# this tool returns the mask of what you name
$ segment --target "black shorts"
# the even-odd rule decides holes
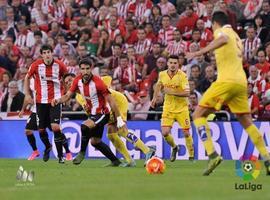
[[[27,123],[25,127],[26,130],[38,130],[36,115],[37,114],[32,112],[28,119],[27,118]],[[49,120],[50,119],[46,120],[48,122],[46,127],[50,129],[48,130],[52,130],[51,127],[50,122],[49,124]]]
[[[38,103],[36,104],[37,110],[37,124],[39,129],[45,129],[49,123],[50,124],[54,123],[56,124],[60,124],[61,116],[61,105],[59,104],[53,107],[52,108],[51,104],[42,104]]]
[[[93,137],[102,138],[104,129],[104,126],[108,123],[110,116],[109,112],[108,114],[104,114],[90,115],[89,118],[90,119],[94,122],[96,126],[95,127],[91,129],[90,134],[90,138]]]

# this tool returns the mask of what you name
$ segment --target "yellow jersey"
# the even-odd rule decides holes
[[[165,88],[169,88],[174,89],[177,91],[189,91],[189,84],[187,76],[184,72],[179,69],[176,74],[172,77],[170,77],[167,70],[160,72],[159,75],[158,84],[160,84]],[[186,97],[180,97],[178,96],[165,94],[163,109],[163,111],[167,111],[175,113],[178,113],[188,109],[188,98]]]
[[[214,34],[214,38],[216,39],[220,36],[225,34],[228,38],[228,43],[219,48],[214,50],[216,60],[217,68],[218,73],[217,82],[231,82],[240,84],[245,86],[247,85],[247,81],[245,73],[243,69],[242,60],[242,55],[243,47],[241,39],[239,37],[236,32],[232,29],[230,25],[226,25],[222,27],[215,30]]]
[[[119,92],[115,90],[111,89],[108,90],[110,91],[112,96],[115,101],[118,108],[122,107],[123,106],[128,106],[128,101],[126,97],[126,96]]]

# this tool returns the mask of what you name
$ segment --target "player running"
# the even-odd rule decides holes
[[[73,161],[74,164],[79,164],[83,161],[85,157],[86,149],[90,139],[91,139],[91,144],[110,160],[112,166],[119,166],[121,163],[117,157],[113,154],[111,150],[101,139],[103,134],[104,126],[108,123],[110,115],[110,106],[117,117],[117,127],[120,128],[124,126],[125,124],[121,117],[118,109],[108,89],[104,83],[100,78],[96,76],[91,73],[92,62],[87,58],[81,60],[79,64],[81,74],[75,78],[71,87],[69,91],[65,95],[60,98],[57,98],[52,101],[52,106],[56,106],[69,100],[76,92],[80,92],[80,93],[86,101],[90,111],[89,119],[88,119],[81,124],[81,131],[82,135],[81,140],[81,149],[79,153]]]
[[[165,97],[161,122],[162,135],[166,141],[172,148],[170,161],[172,162],[175,161],[177,154],[179,150],[179,146],[175,144],[174,140],[171,134],[171,129],[174,122],[177,121],[181,127],[185,137],[186,142],[186,146],[189,153],[189,160],[194,160],[193,139],[189,132],[190,126],[190,120],[188,106],[188,97],[190,93],[188,80],[185,73],[179,69],[179,65],[178,56],[171,55],[168,59],[167,66],[168,64],[168,70],[165,70],[159,73],[159,78],[155,88],[153,98],[151,103],[151,107],[155,107],[157,99],[158,94],[162,91],[165,93]]]
[[[209,175],[222,161],[222,157],[218,155],[213,145],[209,126],[208,126],[206,118],[209,114],[221,109],[222,105],[227,104],[232,112],[235,113],[237,118],[245,130],[265,161],[265,164],[267,175],[270,175],[270,156],[262,136],[256,126],[253,124],[248,103],[247,88],[247,81],[245,73],[243,69],[242,60],[242,54],[243,48],[241,40],[228,23],[228,16],[221,11],[218,11],[213,14],[212,19],[214,34],[214,40],[206,47],[196,52],[186,54],[186,58],[191,59],[195,57],[200,56],[210,51],[214,51],[216,59],[218,75],[217,79],[204,94],[200,102],[193,115],[194,123],[203,142],[207,153],[210,159],[207,168],[202,175]]]

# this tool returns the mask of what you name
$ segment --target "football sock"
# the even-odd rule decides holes
[[[27,138],[28,142],[32,148],[34,152],[35,151],[37,150],[35,136],[33,134],[29,134],[28,136],[27,134]]]
[[[68,145],[68,140],[66,138],[65,134],[61,133],[62,143],[63,146],[66,152],[66,153],[70,153],[70,151]]]
[[[46,130],[41,130],[43,131],[39,131],[39,135],[41,140],[45,146],[46,148],[47,149],[51,147],[50,140],[49,142],[48,134]]]
[[[189,157],[194,157],[194,152],[193,143],[193,139],[191,135],[189,134],[187,135],[185,135],[186,146],[188,150],[189,154]]]
[[[168,136],[164,136],[164,138],[169,145],[173,148],[177,147],[176,146],[176,145],[173,138],[171,134],[166,135]]]
[[[136,136],[135,134],[128,132],[129,131],[125,129],[122,131],[118,131],[121,136],[122,136],[130,142],[137,148],[141,150],[144,154],[148,153],[150,151],[149,147],[148,147],[143,143],[141,139]]]
[[[61,134],[62,134],[60,130],[59,131],[55,131],[54,134],[54,140],[56,147],[58,155],[58,158],[62,158],[63,157],[63,153],[62,140]]]
[[[270,156],[265,144],[264,140],[262,136],[257,128],[254,124],[252,124],[246,129],[245,130],[248,134],[251,140],[258,150],[260,154],[264,159],[265,160],[270,160]]]
[[[120,152],[128,163],[130,163],[132,159],[125,145],[117,133],[109,133],[111,134],[107,134],[107,136],[109,139],[113,144],[118,152]]]
[[[211,136],[210,128],[207,122],[207,119],[203,117],[202,118],[198,118],[194,120],[194,123],[197,129],[198,133],[200,137],[203,142],[204,146],[208,156],[214,153],[215,151],[214,146],[212,141]]]
[[[81,124],[81,131],[82,135],[81,140],[81,152],[84,152],[85,154],[86,150],[86,149],[88,145],[90,137],[90,128],[87,126],[83,124]]]
[[[109,147],[104,143],[102,141],[97,144],[91,146],[93,146],[97,149],[110,160],[113,162],[119,159],[113,154],[113,153]]]

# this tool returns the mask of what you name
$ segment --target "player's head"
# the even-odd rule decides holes
[[[83,58],[79,63],[80,71],[82,75],[82,77],[84,82],[88,82],[91,79],[92,75],[91,71],[93,66],[94,65],[92,60],[88,58]]]
[[[42,57],[45,64],[48,65],[52,63],[53,59],[53,49],[50,45],[46,44],[42,45],[40,49],[40,53]]]
[[[71,73],[68,73],[64,75],[63,78],[66,91],[69,90],[75,77],[75,74]]]
[[[179,59],[177,55],[170,55],[167,62],[168,70],[172,72],[176,72],[174,71],[178,70],[179,66]]]
[[[213,30],[214,30],[227,24],[229,24],[228,16],[222,11],[217,11],[213,13],[212,18]]]

